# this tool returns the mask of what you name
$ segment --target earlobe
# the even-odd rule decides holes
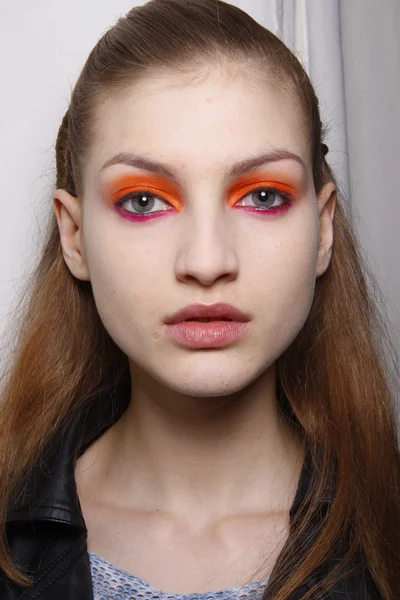
[[[73,275],[80,280],[89,281],[90,277],[83,250],[83,242],[81,234],[81,206],[80,199],[70,194],[65,189],[57,189],[53,195],[53,199],[54,209],[59,229],[61,245],[65,262]]]
[[[333,244],[333,226],[336,203],[336,185],[332,182],[327,182],[322,188],[317,197],[320,226],[320,233],[316,277],[321,276],[327,269],[331,261]]]

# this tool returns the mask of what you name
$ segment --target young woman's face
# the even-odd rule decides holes
[[[85,261],[77,275],[90,280],[99,314],[109,334],[135,365],[172,389],[192,396],[220,396],[241,390],[270,367],[296,337],[310,311],[316,278],[327,268],[327,259],[319,253],[321,209],[313,186],[308,145],[302,131],[298,113],[277,91],[250,84],[243,75],[222,78],[216,71],[200,83],[187,85],[176,73],[162,79],[148,79],[108,101],[99,109],[96,136],[85,171],[85,187],[79,219],[81,251]],[[169,335],[172,330],[164,321],[174,313],[192,303],[229,303],[248,315],[249,320],[240,337],[219,346],[191,347]],[[237,163],[283,150],[299,157],[261,162],[257,168],[230,172]],[[138,158],[163,164],[175,178],[133,164]]]

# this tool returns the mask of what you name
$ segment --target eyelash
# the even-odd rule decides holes
[[[140,220],[146,220],[159,215],[165,212],[172,212],[168,209],[145,213],[137,213],[125,210],[122,206],[124,203],[144,196],[158,199],[162,202],[170,204],[168,201],[152,193],[149,193],[145,190],[140,190],[128,193],[122,196],[119,200],[114,203],[114,206],[118,207],[118,211],[126,218],[137,221]],[[273,186],[264,186],[253,189],[234,204],[234,206],[243,201],[248,196],[262,191],[280,196],[284,200],[282,204],[277,207],[265,209],[261,207],[244,206],[240,208],[246,209],[252,212],[272,214],[282,213],[286,211],[293,200],[293,197],[289,194]]]

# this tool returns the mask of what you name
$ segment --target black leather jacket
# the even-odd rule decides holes
[[[74,456],[79,455],[119,418],[129,402],[130,383],[126,382],[115,394],[107,393],[94,397],[70,419],[68,424],[49,446],[37,466],[32,469],[20,489],[15,495],[8,513],[7,534],[10,551],[19,566],[34,576],[33,584],[27,588],[14,584],[0,570],[0,600],[9,600],[20,598],[27,600],[93,600],[93,593],[87,544],[87,533],[76,489],[74,473]],[[321,597],[325,600],[382,600],[364,561],[358,558],[353,565],[354,571]],[[294,502],[290,511],[291,520],[301,504],[311,477],[312,466],[311,455],[307,450]],[[293,594],[293,600],[299,600],[326,571],[332,569],[341,555],[335,550],[324,568],[315,573]],[[329,502],[331,497],[328,491],[325,502]],[[306,536],[313,532],[307,531]]]

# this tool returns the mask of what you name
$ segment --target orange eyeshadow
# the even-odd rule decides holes
[[[157,176],[138,174],[139,175],[128,174],[117,178],[106,185],[106,194],[110,203],[115,203],[120,198],[126,194],[136,191],[141,191],[145,190],[161,197],[169,202],[178,210],[182,210],[183,202],[180,196],[178,188],[172,181],[167,178]]]
[[[256,187],[274,187],[296,198],[300,193],[300,188],[295,182],[291,181],[288,183],[281,182],[268,177],[261,171],[257,171],[241,177],[237,179],[233,186],[230,188],[229,195],[229,204],[233,205],[248,193],[249,193]],[[284,179],[289,180],[286,175]]]
[[[149,174],[126,174],[114,179],[105,186],[106,195],[109,202],[113,204],[126,194],[136,191],[147,191],[159,196],[167,201],[179,211],[183,209],[183,201],[177,185],[168,178]],[[243,176],[236,179],[233,185],[229,188],[228,199],[228,204],[232,206],[248,193],[257,187],[274,187],[296,198],[300,193],[299,185],[288,176],[279,177],[279,179],[286,179],[285,183],[281,181],[277,181],[269,177],[260,170]]]

